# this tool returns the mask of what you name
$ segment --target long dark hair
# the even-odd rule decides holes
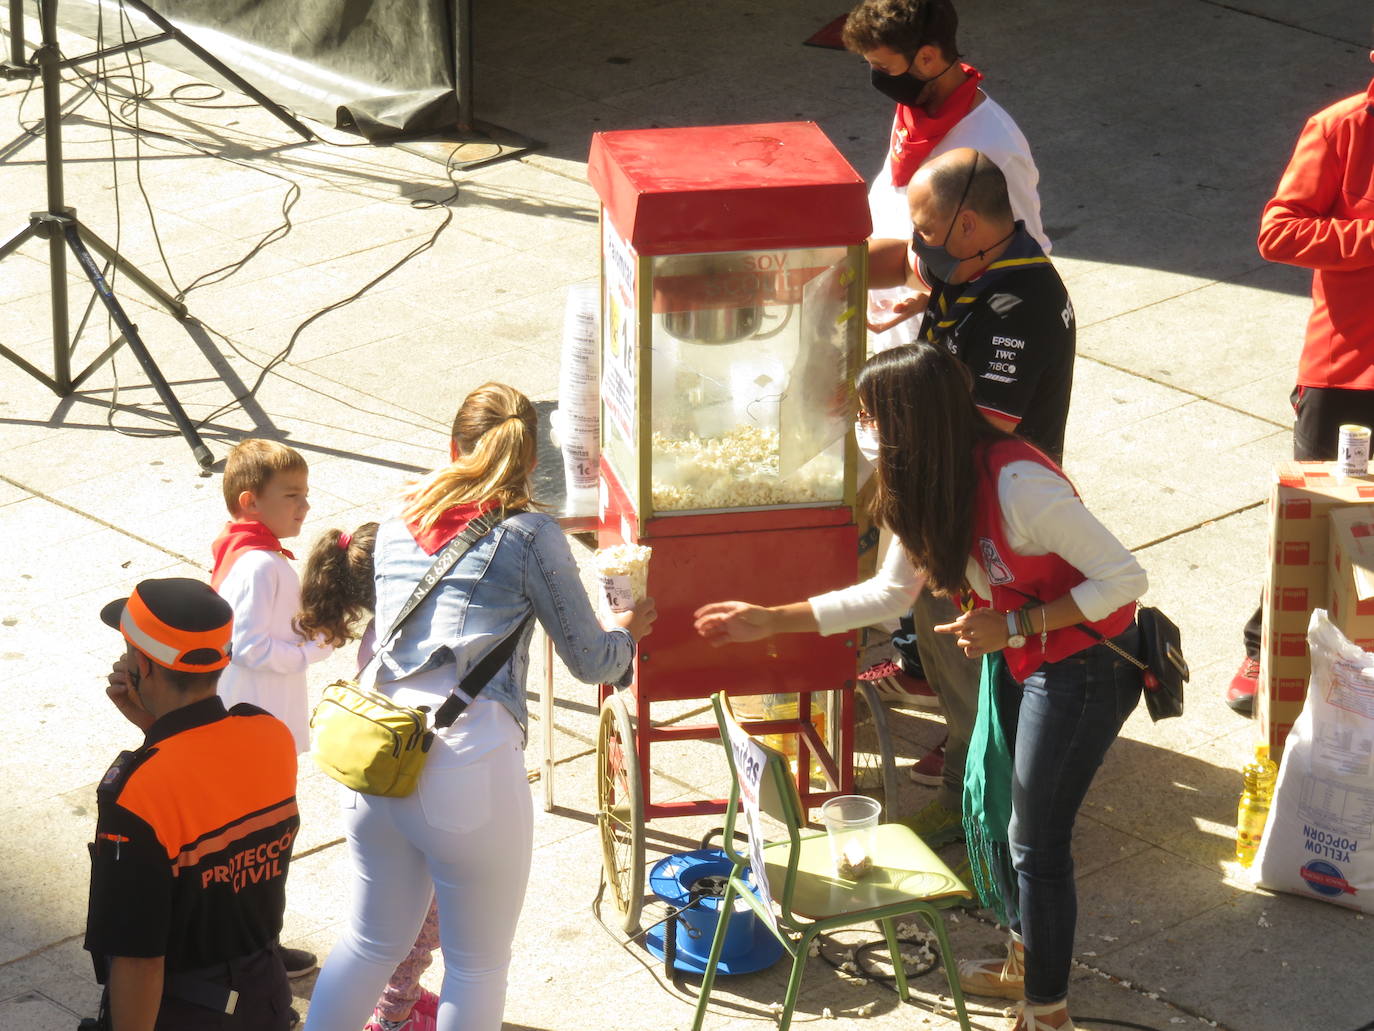
[[[876,478],[877,490],[870,509],[876,521],[893,531],[913,564],[928,575],[928,589],[947,595],[965,586],[965,567],[971,550],[974,509],[978,475],[974,462],[975,445],[1009,436],[991,425],[976,409],[971,394],[972,379],[966,366],[940,347],[921,342],[880,352],[863,365],[855,385],[861,408],[874,418],[880,447]]]

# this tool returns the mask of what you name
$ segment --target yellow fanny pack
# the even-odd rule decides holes
[[[354,681],[339,680],[327,686],[311,717],[312,755],[317,765],[332,778],[358,792],[399,798],[413,793],[435,734],[428,726],[428,709],[401,706],[377,691],[364,688]]]
[[[473,667],[435,713],[431,730],[428,707],[413,708],[397,704],[383,693],[343,679],[328,686],[311,716],[312,755],[317,765],[332,778],[357,791],[372,795],[403,798],[415,790],[436,730],[450,726],[510,658],[533,614],[529,614]],[[494,529],[497,521],[484,516],[474,521],[445,547],[416,586],[384,640],[377,646],[375,664],[402,624],[460,558],[478,540]]]

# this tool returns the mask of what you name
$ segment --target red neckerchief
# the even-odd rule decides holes
[[[249,551],[262,550],[279,553],[292,561],[296,557],[283,547],[278,537],[260,522],[253,520],[229,522],[211,546],[214,562],[212,569],[211,586],[217,590],[238,558]]]
[[[418,521],[407,517],[406,525],[416,543],[430,556],[436,554],[475,519],[498,506],[496,500],[489,500],[479,503],[467,503],[456,505],[444,511],[432,526],[422,530]]]
[[[898,104],[896,111],[896,121],[891,139],[891,153],[890,160],[893,186],[906,187],[915,172],[949,131],[970,112],[983,76],[973,66],[961,63],[960,67],[967,77],[944,101],[937,113],[929,114],[922,108]]]

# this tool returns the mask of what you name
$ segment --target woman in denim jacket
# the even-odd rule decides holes
[[[410,949],[434,893],[438,904],[445,973],[436,1024],[441,1031],[499,1031],[512,945],[532,855],[532,803],[522,756],[527,728],[525,693],[530,627],[526,627],[513,656],[452,726],[437,733],[415,793],[402,799],[351,793],[346,804],[346,830],[356,878],[349,928],[326,962],[314,992],[307,1025],[309,1031],[354,1031],[364,1023],[392,971]],[[655,615],[652,601],[608,618],[610,628],[602,628],[587,597],[565,538],[554,518],[531,511],[529,478],[536,458],[536,413],[527,398],[508,386],[491,383],[467,396],[453,421],[450,464],[424,478],[405,495],[402,513],[378,528],[375,554],[376,626],[388,628],[437,553],[478,515],[497,511],[504,519],[465,553],[376,659],[375,686],[401,704],[437,709],[463,676],[530,613],[543,625],[572,674],[583,682],[628,684],[635,644],[649,629]]]

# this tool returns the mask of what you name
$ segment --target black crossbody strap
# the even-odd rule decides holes
[[[1144,672],[1149,670],[1148,664],[1137,657],[1130,654],[1098,631],[1085,623],[1077,623],[1065,629],[1077,629],[1083,631]],[[1012,587],[1004,585],[1009,590],[1022,596],[1031,604],[1045,605],[1040,599]]]
[[[524,631],[534,616],[530,612],[505,638],[472,668],[458,685],[458,689],[474,701],[498,670],[502,668],[512,655]],[[441,729],[452,725],[467,707],[469,702],[456,693],[451,693],[435,714],[433,726]]]

